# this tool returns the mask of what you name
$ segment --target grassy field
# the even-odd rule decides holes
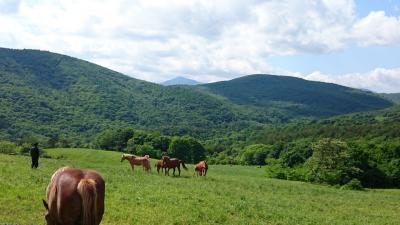
[[[189,172],[184,171],[181,177],[167,177],[157,174],[153,166],[151,175],[145,174],[140,167],[133,174],[127,161],[120,163],[120,153],[82,149],[52,149],[47,151],[51,158],[47,159],[41,158],[39,168],[35,170],[30,169],[30,157],[19,156],[0,155],[0,224],[44,224],[44,208],[40,200],[45,197],[45,189],[53,172],[59,167],[67,165],[82,168],[92,168],[101,172],[106,181],[106,206],[102,224],[282,224],[326,224],[333,225],[358,224],[363,225],[400,224],[400,190],[377,190],[357,191],[341,190],[329,187],[298,182],[292,182],[265,178],[263,168],[236,166],[210,166],[207,178],[192,178],[193,167],[189,166]]]

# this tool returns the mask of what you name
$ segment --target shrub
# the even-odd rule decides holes
[[[346,190],[363,190],[363,187],[361,183],[358,179],[353,179],[351,180],[346,184],[341,187],[341,189]]]
[[[266,159],[268,156],[273,150],[273,146],[269,145],[259,144],[255,144],[247,146],[242,154],[241,159],[242,163],[249,165],[265,165],[266,163]]]
[[[17,154],[16,148],[17,148],[15,143],[7,141],[0,141],[0,153],[7,154]]]
[[[138,145],[135,152],[136,154],[141,156],[148,155],[152,158],[161,158],[161,151],[154,149],[151,145],[145,144],[143,145]]]
[[[23,143],[19,146],[18,147],[18,153],[21,155],[30,155],[30,151],[31,145],[27,143]]]
[[[267,177],[281,179],[287,179],[286,169],[283,167],[281,161],[277,159],[271,158],[266,160],[267,165],[266,168]]]

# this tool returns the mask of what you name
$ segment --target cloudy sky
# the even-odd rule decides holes
[[[241,0],[98,0],[94,1],[84,0],[0,0],[0,47],[39,49],[61,53],[87,60],[137,78],[154,82],[161,82],[177,76],[183,76],[204,82],[226,80],[253,73],[262,73],[297,76],[302,78],[336,83],[381,92],[400,92],[400,0]]]

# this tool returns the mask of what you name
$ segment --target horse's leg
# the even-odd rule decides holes
[[[179,175],[180,177],[181,169],[180,171],[180,166],[176,167],[178,168]]]
[[[134,164],[131,164],[132,170],[134,173]]]

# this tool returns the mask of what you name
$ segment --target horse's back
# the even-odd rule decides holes
[[[48,199],[52,209],[53,213],[56,213],[58,218],[64,224],[69,224],[80,223],[82,208],[82,197],[78,191],[78,186],[81,181],[86,180],[93,180],[95,184],[96,188],[97,205],[98,211],[98,217],[100,217],[100,221],[104,210],[104,201],[105,183],[103,179],[100,174],[95,171],[91,170],[83,170],[72,168],[66,168],[61,171],[57,171],[54,177],[51,182],[54,182],[52,189],[47,192],[55,192],[54,199]]]

